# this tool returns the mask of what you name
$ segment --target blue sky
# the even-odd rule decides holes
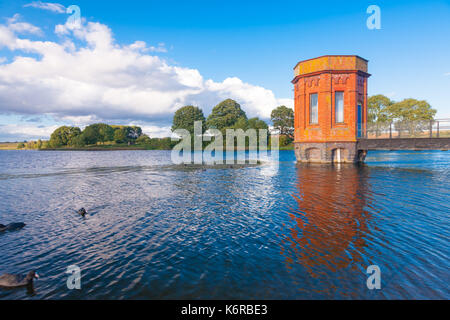
[[[65,85],[76,82],[83,97],[67,106],[58,106],[69,91],[52,80],[66,77],[66,73],[56,70],[40,83],[17,76],[19,69],[26,77],[28,70],[21,65],[10,68],[14,75],[10,90],[0,91],[0,141],[44,137],[53,127],[62,124],[74,124],[82,126],[93,121],[108,121],[143,125],[150,135],[161,136],[167,133],[175,106],[192,103],[201,106],[207,115],[212,107],[227,95],[237,99],[249,115],[266,119],[270,108],[282,103],[287,104],[293,99],[292,87],[293,67],[298,61],[327,54],[357,54],[369,60],[369,94],[384,94],[395,100],[412,97],[427,100],[438,112],[437,118],[450,118],[450,2],[444,1],[235,1],[60,1],[61,8],[74,4],[79,5],[86,32],[82,35],[66,33],[55,34],[55,25],[64,25],[69,15],[26,5],[34,1],[0,1],[0,23],[11,29],[17,22],[26,23],[40,28],[40,32],[16,33],[17,38],[33,41],[46,41],[61,44],[72,40],[79,54],[86,48],[92,48],[92,55],[99,54],[89,42],[89,35],[98,35],[95,25],[88,26],[89,22],[104,26],[110,31],[114,43],[126,51],[128,45],[144,40],[148,47],[135,56],[121,79],[114,84],[107,77],[111,72],[102,68],[106,75],[98,77],[106,82],[97,86],[91,79],[71,78]],[[0,42],[0,69],[20,56],[38,60],[48,56],[41,49],[13,48]],[[377,4],[381,10],[381,30],[369,30],[366,26],[367,6]],[[145,70],[153,67],[160,71],[151,73],[151,77],[167,77],[167,81],[159,81],[155,85]],[[40,71],[29,73],[39,75],[53,63],[47,61],[44,69],[37,62],[30,67]],[[21,99],[6,96],[16,87],[21,87]],[[141,62],[145,56],[158,57],[158,62]],[[0,80],[9,81],[10,73],[0,73]],[[55,93],[54,97],[43,96],[43,88]],[[130,89],[115,92],[119,85]],[[16,22],[7,22],[16,13]],[[136,89],[141,82],[149,86]],[[85,108],[76,103],[93,104]],[[102,94],[94,94],[92,90],[102,90]],[[169,93],[178,97],[172,101],[169,97]],[[166,67],[171,71],[158,73]],[[130,80],[129,76],[136,76],[138,80]],[[154,96],[144,93],[153,90]],[[180,89],[175,92],[169,86]],[[49,55],[48,59],[59,59]]]

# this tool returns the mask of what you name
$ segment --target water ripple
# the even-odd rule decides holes
[[[0,234],[1,261],[0,272],[25,273],[31,269],[37,269],[42,278],[36,282],[36,296],[28,296],[24,290],[0,291],[0,299],[249,299],[333,299],[411,299],[448,299],[449,223],[448,219],[450,211],[449,178],[450,152],[402,153],[369,153],[367,164],[362,166],[296,165],[293,151],[281,152],[279,166],[269,163],[258,166],[223,167],[211,168],[171,165],[169,152],[146,151],[90,152],[0,152],[0,192],[2,199],[0,223],[23,221],[28,224],[22,231]],[[367,290],[365,269],[373,263],[382,269],[382,291]],[[67,267],[74,264],[82,268],[82,290],[67,290]],[[75,211],[84,206],[90,212],[86,218],[79,217]]]

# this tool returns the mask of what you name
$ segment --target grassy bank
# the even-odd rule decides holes
[[[34,149],[24,148],[18,149],[18,143],[0,143],[0,150],[28,150],[51,151],[109,151],[132,150],[172,150],[172,148],[156,148],[152,146],[146,145],[118,145],[120,144],[114,145],[93,145],[82,147],[72,147],[50,148]],[[294,146],[291,144],[289,145],[280,147],[279,150],[294,150]]]
[[[39,149],[42,151],[109,151],[132,150],[172,150],[172,148],[162,149],[157,149],[147,145],[142,145],[120,146],[116,146],[112,145],[102,146],[97,145],[95,146],[88,146],[81,148],[53,148]],[[279,150],[283,151],[286,150],[294,150],[294,145],[287,145],[289,146],[280,147]]]
[[[294,150],[294,146],[292,143],[285,146],[281,146],[280,145],[279,150]]]
[[[19,148],[20,142],[0,142],[0,150],[29,150],[52,151],[108,151],[131,150],[172,150],[173,146],[178,142],[170,143],[167,140],[165,143],[151,144],[133,144],[129,145],[126,143],[121,144],[117,143],[112,143],[91,145],[80,147],[67,147],[67,146],[56,148],[51,148],[45,147],[45,143],[43,148],[37,148],[33,142],[29,143],[21,144],[25,147]],[[293,150],[294,148],[293,143],[285,146],[280,146],[279,150]]]
[[[39,149],[42,151],[108,151],[131,150],[156,150],[150,146],[140,145],[89,145],[91,146],[79,147],[69,147],[53,148],[49,148]]]
[[[0,142],[0,150],[17,150],[18,148],[18,144],[20,143],[12,142]]]

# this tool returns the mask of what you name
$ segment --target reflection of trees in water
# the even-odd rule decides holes
[[[364,167],[352,165],[339,166],[321,165],[312,164],[308,165],[302,164],[297,167],[298,183],[297,181],[298,193],[293,195],[298,204],[298,208],[290,209],[289,216],[296,223],[289,230],[282,249],[282,253],[286,258],[287,268],[293,270],[297,263],[306,268],[311,276],[316,278],[323,273],[335,272],[349,267],[355,271],[365,258],[366,236],[369,232],[369,223],[370,217],[365,208],[367,195],[370,191],[366,183],[367,172]]]

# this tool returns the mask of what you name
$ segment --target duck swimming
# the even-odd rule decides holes
[[[77,211],[80,216],[81,214],[82,218],[83,216],[84,218],[87,213],[85,209],[83,208],[82,208]]]
[[[22,275],[12,274],[6,274],[0,275],[0,287],[2,288],[11,289],[15,288],[26,287],[30,290],[32,291],[33,289],[33,280],[39,278],[38,274],[37,274],[34,270],[29,272],[26,276]]]
[[[0,224],[0,232],[9,231],[14,231],[19,230],[25,227],[26,225],[26,224],[21,222],[19,223],[11,223],[7,225]]]

